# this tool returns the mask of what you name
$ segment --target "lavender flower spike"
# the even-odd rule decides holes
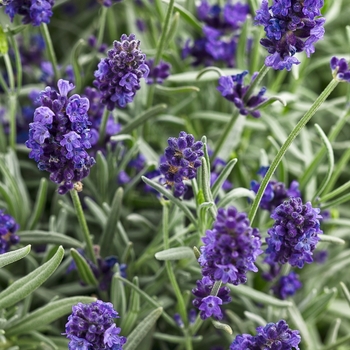
[[[90,304],[85,304],[79,303],[73,306],[72,313],[68,318],[68,322],[66,324],[66,331],[64,334],[70,341],[68,345],[68,350],[91,350],[95,349],[118,350],[122,350],[123,346],[127,340],[124,336],[119,336],[121,329],[116,326],[113,319],[118,317],[118,313],[113,309],[113,305],[111,303],[98,300]]]
[[[136,39],[134,34],[127,35],[122,34],[120,41],[114,41],[113,48],[107,52],[107,58],[102,59],[98,65],[98,69],[94,72],[95,79],[93,83],[101,92],[101,102],[106,106],[108,110],[113,110],[116,106],[123,108],[129,103],[133,101],[136,91],[140,89],[140,78],[147,78],[149,71],[147,64],[145,62],[147,56],[140,51],[140,41]]]
[[[291,70],[293,64],[298,64],[300,63],[294,55],[298,52],[305,52],[308,58],[315,51],[314,44],[324,36],[324,26],[325,19],[321,15],[320,9],[323,7],[323,0],[312,1],[290,0],[274,0],[273,5],[269,7],[268,0],[263,0],[261,7],[256,14],[255,23],[264,26],[267,38],[263,38],[260,42],[267,50],[270,55],[265,60],[265,65],[273,68],[277,70],[282,70],[284,69]]]
[[[284,300],[288,297],[293,296],[296,292],[296,291],[302,287],[302,283],[300,282],[298,274],[297,274],[293,271],[288,274],[289,275],[283,276],[278,280],[278,282],[272,289],[275,295]]]
[[[259,118],[261,114],[257,109],[259,106],[268,99],[262,96],[266,93],[266,88],[263,86],[257,95],[253,95],[246,101],[244,101],[244,97],[250,86],[251,85],[243,85],[244,78],[248,73],[248,71],[244,71],[240,74],[229,76],[223,76],[219,78],[219,85],[217,89],[221,94],[225,98],[230,101],[233,102],[238,109],[241,115],[247,115],[249,114],[255,118]],[[251,82],[253,82],[257,75],[255,72],[252,77]]]
[[[5,214],[3,210],[0,210],[0,254],[7,253],[10,249],[11,245],[17,244],[20,240],[19,236],[15,234],[18,229],[19,229],[19,225],[18,225],[13,217],[7,214]]]
[[[350,82],[350,69],[348,65],[347,60],[344,58],[339,59],[336,57],[332,57],[331,61],[330,62],[330,66],[332,70],[332,73],[333,77],[339,81],[344,82]]]

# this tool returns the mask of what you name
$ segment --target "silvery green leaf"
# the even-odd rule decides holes
[[[38,190],[34,208],[33,212],[30,217],[30,222],[29,220],[28,228],[29,230],[33,230],[39,221],[45,206],[47,195],[48,181],[44,178],[42,178],[40,182],[39,188]]]
[[[27,255],[31,250],[31,245],[27,245],[26,247],[18,249],[14,251],[8,252],[0,255],[0,268],[1,268],[16,261],[21,259]]]
[[[82,248],[83,244],[79,241],[73,238],[58,232],[47,231],[37,230],[31,231],[19,231],[19,235],[21,239],[21,243],[32,243],[33,245],[38,244],[47,244],[62,245],[67,247]]]
[[[213,326],[217,329],[222,330],[231,335],[233,334],[233,332],[230,326],[226,324],[213,320],[212,322]]]
[[[86,260],[78,251],[73,248],[70,250],[71,254],[71,255],[74,260],[78,273],[82,281],[88,285],[92,285],[97,286],[98,282],[95,277],[89,265]]]
[[[194,257],[194,254],[192,250],[188,247],[180,247],[176,248],[171,248],[158,252],[155,255],[155,259],[163,261],[172,260],[189,259]]]

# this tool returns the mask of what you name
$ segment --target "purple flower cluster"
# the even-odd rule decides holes
[[[22,23],[27,24],[31,23],[34,26],[38,26],[44,23],[49,23],[52,15],[53,15],[52,8],[54,4],[54,0],[12,0],[12,1],[5,3],[5,12],[10,18],[12,22],[16,14],[23,16]]]
[[[293,64],[299,64],[298,58],[294,57],[295,53],[305,51],[308,58],[315,51],[314,44],[324,36],[324,26],[325,19],[321,15],[320,9],[323,7],[323,0],[274,0],[273,5],[269,7],[268,0],[263,0],[261,7],[257,12],[255,19],[255,23],[264,26],[267,38],[263,38],[260,42],[267,50],[270,55],[265,60],[265,65],[273,68],[277,70],[281,70],[285,69],[290,70]]]
[[[202,268],[202,272],[203,276],[208,276],[213,280],[219,281],[220,280],[224,283],[231,283],[235,285],[241,284],[247,281],[247,272],[252,271],[257,272],[258,270],[254,263],[258,255],[262,253],[261,246],[261,241],[258,229],[250,227],[249,219],[247,217],[246,213],[239,213],[235,207],[229,207],[227,210],[220,208],[212,230],[206,230],[206,236],[202,238],[204,244],[201,248],[201,255],[198,260]]]
[[[222,8],[217,4],[211,6],[208,1],[204,0],[198,5],[197,10],[198,18],[205,23],[203,30],[203,36],[195,40],[192,46],[188,40],[182,52],[182,57],[192,56],[195,60],[193,64],[198,65],[203,64],[207,66],[212,65],[219,61],[224,62],[225,66],[231,67],[235,67],[235,57],[239,34],[239,30],[245,21],[249,11],[249,6],[240,2],[233,4],[229,0]]]
[[[45,90],[40,92],[39,99],[41,106],[37,108],[34,113],[34,122],[30,123],[29,138],[26,142],[26,146],[31,149],[29,157],[38,163],[38,169],[50,172],[50,179],[59,185],[58,194],[64,194],[73,188],[74,184],[89,175],[90,169],[95,163],[95,160],[85,151],[91,147],[89,139],[91,137],[87,112],[89,108],[89,100],[76,94],[68,98],[68,93],[74,89],[74,85],[64,80],[60,79],[58,82],[58,92],[50,87],[46,87]]]
[[[340,81],[345,82],[350,82],[350,69],[348,65],[347,60],[344,58],[339,59],[336,57],[332,57],[331,61],[330,62],[330,66],[332,70],[333,77]]]
[[[169,77],[170,73],[171,65],[168,63],[164,61],[160,61],[158,65],[154,66],[154,59],[148,59],[146,62],[149,68],[149,73],[147,78],[146,79],[146,83],[149,84],[162,84],[165,79]]]
[[[90,304],[86,304],[78,303],[72,307],[72,314],[68,317],[68,321],[66,324],[66,336],[70,341],[68,345],[68,350],[92,350],[96,349],[117,350],[121,350],[127,339],[123,336],[119,336],[121,329],[115,325],[113,319],[118,317],[118,313],[113,309],[113,305],[111,303],[98,300]]]
[[[166,148],[164,153],[166,161],[160,164],[159,170],[164,177],[164,183],[169,189],[174,187],[174,197],[181,197],[186,192],[187,188],[183,181],[192,179],[196,177],[197,169],[202,164],[200,159],[204,154],[202,150],[203,144],[201,141],[195,141],[194,135],[181,131],[178,138],[172,137],[168,138],[168,147]]]
[[[120,2],[122,0],[98,0],[103,6],[107,7],[111,7],[113,4],[114,3]]]
[[[310,202],[303,204],[300,197],[291,198],[280,205],[275,209],[271,216],[275,221],[273,227],[267,231],[269,236],[266,240],[268,247],[266,251],[267,256],[264,261],[271,265],[284,264],[288,263],[293,266],[302,268],[305,263],[310,263],[313,261],[312,256],[314,250],[319,240],[318,235],[323,233],[320,227],[319,219],[321,218],[320,209],[312,207]]]
[[[122,34],[120,41],[114,41],[113,48],[107,52],[107,58],[102,59],[98,65],[98,69],[94,72],[95,79],[93,83],[101,91],[101,102],[106,106],[108,110],[112,110],[117,106],[123,109],[129,103],[133,101],[136,91],[140,89],[140,78],[147,78],[149,71],[147,64],[145,62],[147,56],[140,51],[140,41],[135,39],[135,34],[126,35]]]
[[[13,217],[7,214],[5,214],[3,210],[0,210],[0,254],[7,253],[10,249],[11,245],[14,245],[20,242],[20,237],[14,233],[19,229],[19,225],[18,225]]]
[[[241,115],[250,115],[255,118],[259,118],[261,113],[257,110],[261,104],[268,99],[262,96],[266,93],[266,87],[262,87],[257,95],[252,95],[245,102],[245,96],[250,86],[251,85],[243,85],[244,78],[248,73],[248,71],[244,71],[240,74],[229,76],[221,76],[219,79],[219,85],[217,89],[221,94],[225,98],[230,101],[233,102],[238,109]],[[254,73],[250,81],[253,82],[257,75],[257,73]]]
[[[204,276],[202,279],[197,281],[197,287],[192,290],[192,294],[196,297],[192,302],[194,306],[200,310],[200,316],[203,320],[208,318],[212,316],[220,321],[223,317],[223,314],[220,305],[230,303],[232,299],[229,294],[230,294],[230,289],[227,287],[220,287],[216,296],[210,295],[214,285],[214,281],[208,276]]]
[[[293,271],[288,274],[288,275],[280,277],[280,278],[277,283],[272,289],[275,295],[280,298],[284,300],[288,297],[293,296],[296,292],[296,291],[302,287],[302,284],[299,279],[299,275]]]
[[[291,330],[285,320],[281,320],[276,323],[269,323],[265,326],[260,326],[256,328],[257,335],[253,336],[248,334],[237,335],[234,341],[230,346],[230,350],[277,350],[299,350],[298,344],[300,343],[301,339],[300,335],[298,330]]]

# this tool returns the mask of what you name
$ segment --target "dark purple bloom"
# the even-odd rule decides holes
[[[302,287],[302,284],[299,279],[299,275],[292,271],[292,272],[285,276],[280,277],[276,285],[272,288],[275,295],[284,300],[288,297],[293,296],[296,292],[296,291]]]
[[[333,77],[340,81],[345,82],[350,82],[350,69],[348,65],[347,60],[344,58],[339,59],[336,57],[332,57],[331,61],[330,62],[330,66],[332,70]]]
[[[58,192],[63,194],[72,189],[75,183],[80,181],[84,178],[89,175],[90,169],[95,163],[94,158],[90,156],[86,151],[91,145],[89,140],[91,136],[89,127],[91,124],[88,119],[89,100],[76,94],[68,98],[68,93],[75,88],[73,84],[61,79],[58,82],[58,92],[50,87],[41,92],[39,97],[40,105],[34,112],[34,122],[29,124],[29,138],[25,143],[27,147],[31,149],[29,157],[38,163],[38,169],[50,172],[50,179],[59,185]]]
[[[19,227],[14,218],[8,214],[5,214],[3,210],[0,210],[0,255],[9,251],[11,246],[16,244],[20,242],[20,237],[14,233],[19,229]]]
[[[257,272],[258,270],[254,263],[258,255],[262,253],[261,246],[261,241],[258,229],[250,227],[246,213],[240,213],[233,207],[229,207],[227,210],[220,208],[212,230],[206,230],[206,236],[202,238],[204,244],[201,248],[201,255],[198,260],[202,268],[202,272],[203,276],[208,276],[213,280],[219,281],[220,280],[224,283],[231,283],[235,285],[247,282],[247,272],[252,271]]]
[[[158,65],[154,66],[154,59],[148,59],[146,62],[149,68],[149,73],[147,78],[146,79],[146,83],[149,84],[162,84],[163,82],[170,74],[171,65],[169,63],[162,61],[160,61]]]
[[[129,103],[133,101],[136,91],[140,89],[140,78],[147,78],[149,71],[147,64],[145,64],[146,57],[139,48],[141,42],[136,40],[134,33],[129,36],[122,34],[120,41],[114,41],[113,48],[107,52],[107,58],[102,59],[98,65],[98,70],[95,71],[95,79],[93,83],[101,91],[101,102],[106,106],[108,110],[113,110],[116,106],[123,108]]]
[[[174,319],[176,323],[179,326],[177,327],[184,328],[184,324],[182,319],[180,315],[177,313],[175,314],[174,315]]]
[[[183,131],[181,131],[178,138],[172,137],[168,139],[168,146],[165,150],[164,156],[165,154],[166,161],[160,164],[159,170],[164,176],[164,183],[169,188],[174,188],[174,197],[180,197],[185,193],[187,188],[183,182],[183,180],[189,180],[195,178],[197,172],[197,168],[202,165],[200,159],[204,154],[202,150],[203,144],[201,141],[195,141],[194,136]]]
[[[127,339],[123,336],[119,336],[121,329],[115,325],[114,318],[118,318],[118,313],[113,309],[113,305],[111,303],[98,300],[90,304],[86,304],[78,303],[72,307],[72,314],[68,317],[68,321],[66,324],[66,331],[64,334],[70,341],[68,345],[69,350],[79,350],[84,349],[88,350],[99,349],[121,350]]]
[[[220,305],[222,305],[222,301],[219,297],[210,295],[202,299],[202,302],[199,307],[199,310],[201,310],[200,315],[201,319],[206,319],[212,316],[217,319],[220,320],[223,318],[223,314],[221,310]]]
[[[313,258],[316,263],[321,264],[325,263],[328,258],[328,251],[326,250],[322,250],[314,252]]]
[[[305,263],[309,263],[313,262],[312,253],[316,246],[319,240],[318,235],[323,233],[320,227],[320,209],[312,207],[310,202],[303,204],[301,198],[296,197],[287,200],[276,208],[271,216],[275,221],[273,227],[267,231],[269,236],[266,240],[268,247],[266,251],[267,256],[264,261],[271,265],[290,263],[290,265],[302,268]]]
[[[273,5],[269,7],[268,0],[263,0],[261,7],[256,14],[255,23],[264,26],[267,38],[263,38],[260,42],[267,50],[270,55],[265,60],[265,65],[273,68],[277,70],[281,70],[285,69],[290,70],[293,64],[301,63],[294,57],[295,53],[304,51],[308,57],[315,51],[314,44],[324,36],[324,26],[325,19],[322,17],[318,18],[321,14],[320,10],[323,5],[323,0],[302,1],[300,0],[274,0]]]
[[[23,16],[22,23],[27,24],[31,23],[34,26],[38,26],[44,23],[48,24],[53,13],[52,8],[54,4],[54,0],[12,0],[9,4],[5,5],[5,12],[10,18],[12,22],[16,14]]]
[[[260,113],[257,109],[261,104],[268,99],[262,96],[266,93],[266,87],[262,87],[257,95],[251,95],[247,101],[244,100],[245,95],[251,85],[243,85],[244,78],[248,73],[248,71],[244,71],[240,74],[229,76],[221,76],[219,79],[219,85],[217,89],[221,94],[225,98],[230,101],[234,103],[238,110],[241,115],[247,115],[249,114],[256,118],[260,118]],[[251,82],[256,78],[256,72],[252,77]]]

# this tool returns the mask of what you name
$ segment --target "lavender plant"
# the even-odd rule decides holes
[[[346,47],[350,42],[348,20],[350,13],[346,1],[312,0],[241,0],[186,2],[147,0],[128,1],[86,0],[78,1],[0,0],[0,349],[142,350],[159,349],[194,350],[198,349],[269,350],[347,350],[350,346],[348,309],[350,304],[349,279],[346,272],[350,264],[348,203],[349,199],[349,57]]]

